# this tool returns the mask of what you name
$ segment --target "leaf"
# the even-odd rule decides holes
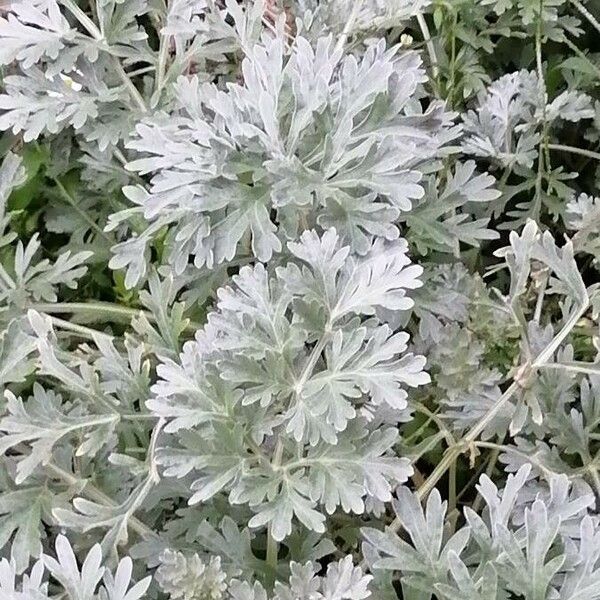
[[[4,158],[0,167],[0,219],[4,219],[7,206],[7,202],[10,195],[14,189],[25,183],[27,175],[21,158],[17,155],[9,152]]]
[[[259,527],[269,524],[272,537],[277,541],[281,541],[291,533],[292,527],[292,520],[294,516],[307,528],[320,533],[325,531],[324,523],[325,519],[323,515],[314,509],[315,504],[307,498],[307,484],[299,475],[292,478],[288,478],[281,482],[281,487],[273,499],[257,507],[255,514],[247,524],[252,528]]]
[[[355,567],[352,561],[352,557],[349,555],[336,563],[330,563],[323,581],[323,598],[326,600],[362,600],[370,595],[370,591],[366,588],[373,577],[369,575],[365,575],[360,567]]]
[[[95,589],[102,577],[105,569],[101,566],[102,554],[99,544],[94,545],[85,558],[80,570],[74,552],[67,538],[63,535],[58,535],[56,539],[56,559],[47,555],[43,556],[43,562],[52,574],[61,584],[70,596],[79,600],[93,600]]]
[[[306,460],[309,470],[310,494],[312,498],[321,502],[329,514],[333,513],[340,504],[345,512],[363,513],[365,497],[385,502],[390,501],[392,489],[398,484],[404,483],[413,472],[408,459],[394,456],[391,451],[398,440],[398,434],[394,427],[374,432],[362,440],[350,441],[359,435],[351,431],[334,446],[322,444],[309,451]]]
[[[522,545],[518,542],[514,535],[501,525],[497,526],[500,541],[503,551],[497,567],[500,575],[506,582],[508,588],[516,593],[525,595],[533,600],[543,600],[552,589],[552,579],[561,567],[565,559],[565,554],[548,555],[557,535],[561,520],[557,516],[549,520],[545,505],[537,499],[530,508],[525,511],[526,540],[524,553],[521,549]]]
[[[67,412],[62,409],[62,398],[53,392],[45,390],[36,382],[33,388],[33,396],[25,403],[9,391],[5,392],[8,414],[0,419],[0,431],[4,434],[0,439],[0,454],[4,455],[7,450],[25,442],[31,444],[30,454],[21,457],[17,466],[16,484],[19,484],[29,477],[39,465],[46,465],[52,458],[52,449],[63,438],[83,429],[84,436],[77,449],[77,455],[82,456],[96,453],[110,434],[118,420],[118,416],[114,414],[103,415],[91,414],[83,414],[75,408]]]
[[[179,273],[191,256],[196,266],[213,268],[247,251],[263,262],[282,250],[286,241],[296,239],[299,231],[320,224],[326,227],[336,225],[355,251],[366,252],[374,234],[384,232],[387,239],[398,238],[394,220],[399,211],[411,210],[411,201],[423,197],[420,167],[436,158],[444,145],[458,134],[442,102],[433,102],[424,112],[416,99],[424,74],[416,54],[404,55],[380,42],[370,45],[361,58],[343,54],[330,35],[309,39],[298,32],[288,54],[282,36],[257,38],[258,7],[243,12],[234,2],[228,2],[229,24],[182,1],[168,8],[174,24],[166,26],[181,42],[196,35],[194,44],[210,53],[210,45],[200,32],[216,22],[223,36],[217,46],[227,51],[230,41],[243,47],[242,80],[225,88],[202,82],[201,77],[179,77],[174,87],[175,102],[171,113],[179,125],[174,127],[156,114],[137,125],[134,138],[127,144],[136,154],[126,167],[140,174],[152,174],[150,190],[125,188],[129,198],[142,208],[149,225],[146,236],[154,238],[163,227],[169,228],[168,260]],[[117,264],[124,267],[126,242],[121,243]],[[137,283],[142,271],[136,267],[127,284]],[[404,15],[406,6],[397,8]]]
[[[489,218],[478,219],[471,215],[473,204],[488,203],[500,197],[501,193],[492,188],[495,182],[494,178],[487,174],[475,175],[475,161],[468,161],[464,163],[458,163],[453,174],[450,175],[443,189],[438,190],[435,177],[429,180],[424,199],[416,203],[412,210],[404,216],[409,229],[408,237],[424,253],[430,250],[456,253],[461,242],[478,247],[481,240],[498,238],[497,233],[487,228]]]
[[[5,93],[0,94],[0,130],[5,131],[10,130],[14,133],[23,132],[23,137],[26,143],[36,139],[43,133],[55,134],[70,125],[79,130],[89,121],[98,117],[99,100],[109,101],[116,100],[116,95],[106,90],[102,96],[82,89],[77,91],[59,76],[48,77],[37,67],[32,67],[23,74],[4,77]]]
[[[443,599],[452,600],[463,600],[465,597],[473,600],[496,600],[498,597],[498,578],[493,566],[488,563],[485,567],[479,580],[474,581],[468,569],[455,552],[450,552],[448,557],[450,566],[450,571],[456,586],[440,583],[435,586],[436,590],[441,594]]]
[[[165,467],[165,476],[183,477],[192,470],[200,472],[198,478],[192,483],[191,488],[194,493],[189,499],[189,504],[194,504],[206,501],[225,488],[229,488],[243,473],[250,456],[245,451],[242,431],[240,426],[235,427],[225,423],[216,422],[212,426],[212,430],[206,430],[202,433],[192,430],[185,431],[180,434],[178,446],[167,448],[159,453],[157,462]]]
[[[517,299],[525,293],[531,267],[530,263],[533,252],[534,245],[537,239],[538,231],[535,221],[529,220],[523,229],[520,237],[514,230],[509,234],[510,246],[494,252],[495,256],[503,257],[505,259],[511,275],[511,282],[509,296],[513,305],[517,302]]]
[[[308,265],[300,269],[292,267],[279,273],[291,293],[304,295],[306,301],[321,305],[327,312],[331,324],[349,314],[373,314],[378,307],[394,310],[406,310],[414,304],[406,295],[406,290],[415,289],[422,285],[418,278],[423,268],[411,264],[407,256],[407,244],[403,239],[388,245],[378,238],[365,256],[349,256],[347,260],[348,248],[339,249],[336,230],[328,230],[320,239],[315,232],[303,232],[300,243],[290,243],[289,247],[293,254]]]
[[[431,380],[423,370],[425,358],[404,353],[407,348],[408,334],[404,333],[393,334],[387,325],[383,325],[368,334],[366,328],[358,328],[348,334],[339,329],[334,336],[331,346],[326,348],[326,357],[327,369],[314,373],[306,384],[301,402],[305,402],[311,406],[313,414],[325,414],[328,422],[338,431],[344,431],[347,418],[353,418],[355,414],[348,400],[361,399],[363,394],[368,394],[374,406],[386,403],[396,409],[401,410],[407,407],[405,386],[416,387],[427,383]]]
[[[560,596],[566,600],[595,600],[600,598],[600,571],[596,567],[600,550],[598,533],[595,529],[590,516],[585,516],[580,522],[580,538],[577,565],[573,571],[567,573],[559,590]]]
[[[27,376],[34,371],[35,360],[32,355],[36,348],[35,338],[25,333],[19,321],[14,320],[9,323],[7,328],[0,333],[0,385],[5,385],[8,383],[20,382],[24,381]]]
[[[147,577],[130,587],[133,565],[131,558],[125,557],[119,561],[114,577],[107,569],[104,574],[104,588],[108,596],[108,600],[139,600],[144,597],[150,585],[152,579],[151,575]]]
[[[14,2],[10,7],[11,11],[6,18],[0,16],[0,64],[6,65],[16,60],[20,61],[24,69],[29,69],[45,57],[56,59],[61,51],[65,48],[67,41],[71,41],[74,37],[75,32],[70,28],[68,22],[61,13],[56,0],[32,0],[28,2]]]
[[[388,569],[399,570],[406,574],[406,583],[418,590],[429,591],[434,585],[447,582],[447,574],[450,569],[450,554],[460,555],[466,546],[470,536],[470,531],[467,527],[460,529],[449,539],[445,539],[444,525],[447,503],[442,501],[436,488],[428,495],[425,512],[421,507],[418,497],[403,486],[398,491],[398,500],[392,503],[398,518],[410,537],[411,545],[390,531],[384,532],[369,528],[361,530],[367,542],[384,556],[374,563],[375,569]]]
[[[571,241],[568,241],[562,248],[558,248],[550,232],[546,231],[542,236],[539,242],[534,248],[532,254],[532,258],[539,260],[546,264],[554,273],[558,280],[554,287],[554,291],[560,293],[569,293],[580,306],[586,305],[588,301],[588,296],[586,287],[583,281],[577,265],[574,259],[574,249]]]

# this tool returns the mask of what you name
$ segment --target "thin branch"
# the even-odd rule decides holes
[[[599,161],[600,161],[600,153],[585,149],[567,145],[559,144],[555,144],[549,143],[547,146],[549,150],[561,151],[580,155]]]
[[[587,63],[590,68],[595,71],[600,80],[600,68],[592,62],[588,56],[575,44],[565,36],[562,41],[574,52],[583,60]]]
[[[333,55],[341,52],[344,46],[353,27],[355,22],[358,15],[358,11],[361,3],[360,0],[354,0],[351,10],[342,32],[338,40],[334,50]]]
[[[56,317],[50,316],[52,324],[58,329],[60,329],[74,333],[81,337],[94,341],[98,337],[105,337],[108,339],[113,339],[113,336],[87,327],[72,323]]]
[[[571,0],[571,2],[584,18],[586,18],[591,25],[600,33],[600,24],[598,21],[587,9],[579,0]]]
[[[169,47],[171,39],[171,35],[160,33],[160,43],[157,68],[155,82],[155,93],[160,94],[164,85],[164,81],[166,73],[166,68],[169,51]]]
[[[76,3],[74,0],[61,0],[63,4],[94,39],[99,42],[105,42],[103,34],[96,25]],[[118,58],[114,57],[114,61],[116,71],[129,93],[131,97],[141,111],[145,114],[148,110],[145,101],[127,74]]]
[[[434,44],[431,37],[427,23],[422,13],[418,13],[416,17],[423,36],[427,51],[429,56],[432,69],[433,78],[437,81],[439,74],[438,60]]]
[[[93,501],[107,506],[114,507],[118,506],[111,498],[88,481],[84,480],[86,485],[80,493]],[[73,486],[80,484],[82,480],[51,462],[43,466],[53,476],[62,480],[68,485]],[[157,540],[158,536],[153,530],[138,519],[138,518],[131,516],[128,521],[128,525],[143,539],[147,541]]]
[[[29,307],[41,312],[52,314],[71,314],[86,313],[94,317],[96,321],[101,320],[100,315],[111,317],[113,321],[120,322],[130,322],[132,318],[143,315],[151,322],[155,323],[157,319],[154,314],[148,311],[119,305],[114,303],[97,301],[99,302],[80,302],[32,303]],[[195,331],[201,328],[202,324],[190,321],[186,327],[186,331]]]
[[[100,226],[84,211],[58,178],[52,178],[52,180],[55,184],[61,195],[67,202],[89,226],[109,244],[112,246],[114,244],[114,240],[110,236],[106,234]]]

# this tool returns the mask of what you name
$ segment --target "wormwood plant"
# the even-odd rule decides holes
[[[600,112],[598,47],[600,5],[594,0],[251,0],[14,0],[0,3],[0,596],[6,600],[509,600],[600,600],[600,335],[600,221],[599,176]]]

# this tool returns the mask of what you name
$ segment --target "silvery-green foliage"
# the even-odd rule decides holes
[[[321,3],[316,0],[300,0],[298,4],[302,15],[298,20],[298,26],[301,31],[321,35],[324,30],[330,30],[338,33],[346,26],[351,15],[354,17],[350,27],[352,31],[377,29],[389,26],[396,26],[423,12],[432,4],[431,0],[394,0],[385,2],[381,0],[365,0],[358,3],[354,3],[347,0],[335,0],[326,4]]]
[[[456,165],[453,173],[449,174],[442,189],[437,188],[438,183],[435,177],[430,177],[423,199],[416,201],[411,211],[406,214],[406,223],[410,230],[409,238],[423,255],[432,250],[451,253],[455,253],[462,243],[478,247],[482,241],[498,238],[498,233],[488,228],[489,218],[473,218],[471,212],[478,204],[490,204],[502,194],[493,188],[495,181],[493,177],[487,174],[475,175],[475,163],[470,161]]]
[[[91,252],[84,251],[73,253],[69,250],[63,253],[53,262],[47,259],[38,260],[41,244],[36,233],[25,243],[21,240],[15,241],[17,236],[6,232],[10,224],[10,216],[6,210],[6,202],[12,190],[24,182],[24,173],[17,158],[10,152],[0,167],[0,226],[2,230],[0,240],[2,246],[10,245],[11,253],[4,253],[5,260],[0,267],[0,298],[4,304],[22,306],[29,297],[38,300],[57,301],[56,288],[61,284],[75,289],[78,280],[88,269],[83,263],[92,256]]]
[[[587,512],[594,500],[589,496],[572,502],[573,507],[563,502],[557,506],[555,495],[532,494],[524,509],[518,506],[531,470],[527,466],[521,468],[516,475],[509,476],[504,490],[500,491],[486,476],[482,476],[478,490],[487,505],[483,518],[469,508],[465,509],[465,525],[452,534],[444,528],[445,503],[441,503],[437,489],[429,496],[424,513],[417,498],[403,487],[395,508],[400,522],[410,535],[410,541],[406,541],[390,531],[384,532],[373,529],[363,530],[373,568],[402,571],[405,575],[403,582],[407,587],[424,591],[424,598],[431,598],[434,590],[444,599],[456,599],[466,592],[469,598],[492,600],[509,597],[509,592],[523,598],[540,599],[555,597],[567,598],[600,597],[600,582],[598,578],[598,555],[591,551],[590,543],[598,534],[598,524]],[[551,489],[561,489],[567,494],[569,485],[566,477],[552,476],[549,481]],[[561,527],[574,514],[579,514],[580,530]],[[577,565],[575,575],[572,565]]]
[[[0,19],[0,30],[3,40],[3,46],[0,58],[2,64],[9,64],[15,60],[19,60],[22,65],[26,69],[36,64],[44,57],[54,61],[59,55],[76,36],[56,1],[34,0],[32,2],[18,1],[9,3],[9,15]]]
[[[420,505],[419,499],[403,486],[398,491],[398,499],[394,503],[394,509],[403,527],[411,538],[412,546],[401,539],[373,529],[363,529],[366,541],[386,556],[377,561],[373,567],[405,571],[406,576],[403,580],[404,585],[424,591],[431,590],[436,583],[443,581],[450,568],[450,555],[461,555],[469,538],[469,528],[463,528],[448,539],[444,539],[444,524],[447,504],[442,502],[437,489],[429,496],[424,513]]]
[[[289,566],[289,578],[287,582],[277,582],[272,595],[268,593],[258,580],[253,582],[230,577],[223,571],[219,558],[213,556],[205,563],[197,554],[189,555],[167,549],[159,556],[159,566],[156,572],[156,579],[161,589],[172,599],[193,600],[206,598],[213,600],[228,599],[235,600],[266,599],[270,597],[277,600],[290,600],[294,598],[301,600],[363,600],[371,595],[369,584],[372,579],[371,575],[366,575],[361,568],[354,565],[350,555],[328,565],[326,572],[319,576],[315,564],[311,562],[301,563],[292,561]]]
[[[79,566],[74,550],[66,537],[60,534],[56,540],[54,555],[44,555],[33,566],[30,572],[22,576],[21,581],[17,583],[14,565],[4,557],[0,563],[0,591],[6,600],[49,600],[55,596],[49,594],[49,576],[59,583],[61,596],[70,600],[139,600],[146,597],[146,592],[150,584],[151,578],[147,577],[135,584],[131,583],[132,569],[132,561],[128,556],[120,560],[114,572],[102,565],[102,554],[99,545],[94,545]]]
[[[188,558],[180,552],[165,550],[160,557],[160,565],[156,573],[156,579],[161,589],[173,599],[192,600],[196,598],[209,598],[215,600],[222,598],[227,587],[226,574],[222,571],[219,557],[212,557],[207,565],[196,554]]]
[[[286,240],[313,226],[334,227],[359,252],[365,253],[374,234],[392,240],[399,236],[394,221],[402,211],[410,210],[411,201],[423,197],[422,170],[436,168],[432,160],[443,154],[442,146],[455,136],[450,115],[435,101],[424,112],[417,101],[424,74],[417,55],[376,43],[358,60],[352,55],[342,56],[332,36],[319,38],[313,45],[299,36],[289,54],[282,39],[265,38],[247,51],[242,66],[243,84],[230,84],[225,91],[196,77],[179,79],[175,85],[176,105],[170,115],[159,113],[136,127],[136,138],[127,146],[143,155],[128,164],[128,168],[142,174],[153,173],[151,189],[129,186],[123,191],[150,223],[145,232],[119,244],[111,263],[114,268],[128,268],[128,285],[134,284],[146,274],[144,254],[156,233],[168,225],[169,260],[180,273],[192,255],[197,266],[214,266],[249,252],[263,262],[282,249]],[[132,214],[115,215],[115,224]],[[274,210],[279,227],[270,219]]]
[[[600,600],[597,497],[600,492],[600,371],[598,257],[598,59],[589,42],[600,28],[595,3],[578,0],[374,0],[318,2],[311,0],[11,0],[0,5],[0,597],[15,600],[363,600],[371,595],[382,600]]]
[[[468,112],[464,118],[465,138],[462,149],[468,154],[488,158],[503,167],[525,166],[530,168],[537,156],[537,147],[540,137],[539,127],[543,123],[552,124],[556,121],[563,120],[575,122],[584,119],[592,118],[594,113],[590,97],[570,91],[564,92],[549,102],[535,72],[520,71],[503,76],[495,81],[479,96],[477,108]]]
[[[316,575],[315,566],[310,563],[302,564],[291,562],[290,567],[291,574],[287,584],[277,583],[272,598],[276,600],[290,600],[294,599],[303,600],[363,600],[371,595],[368,585],[372,577],[364,574],[361,568],[353,565],[351,555],[340,560],[329,564],[326,573],[320,577]],[[253,586],[246,582],[234,580],[230,583],[229,596],[232,600],[267,600],[268,596],[264,588],[257,582]]]
[[[593,197],[584,193],[573,199],[567,204],[565,215],[565,223],[568,229],[573,232],[573,242],[579,251],[585,252],[593,256],[596,262],[600,254],[600,248],[598,244],[598,233],[600,225],[600,201],[597,197]]]
[[[29,477],[40,463],[51,459],[53,446],[66,436],[82,431],[83,441],[76,451],[77,456],[96,452],[110,433],[118,418],[116,415],[79,414],[78,408],[65,407],[61,397],[52,392],[48,392],[36,384],[33,395],[25,405],[21,399],[16,397],[7,390],[7,415],[0,422],[0,429],[4,434],[1,441],[0,450],[3,454],[10,448],[27,441],[31,446],[31,455],[18,463],[15,481],[18,485]]]
[[[280,541],[291,533],[293,516],[310,529],[322,532],[324,519],[320,506],[330,515],[340,505],[345,512],[363,513],[366,499],[390,500],[391,486],[405,481],[411,471],[406,460],[388,455],[399,434],[394,426],[373,430],[368,423],[385,406],[398,412],[407,407],[405,389],[428,383],[423,357],[406,353],[408,334],[394,333],[377,315],[377,309],[407,309],[413,304],[405,292],[419,286],[420,267],[410,265],[404,241],[376,243],[366,255],[351,254],[348,247],[342,245],[335,230],[328,230],[320,237],[314,232],[305,232],[298,243],[288,245],[295,260],[271,273],[261,264],[244,267],[233,278],[234,288],[219,289],[216,310],[208,315],[207,324],[196,336],[196,342],[187,342],[179,360],[165,362],[157,368],[160,379],[153,389],[155,397],[146,404],[156,415],[169,420],[164,431],[173,434],[173,442],[158,455],[167,476],[183,477],[192,471],[197,473],[189,503],[203,502],[226,489],[233,504],[249,504],[257,514],[248,521],[251,528],[271,523],[272,535]],[[360,327],[357,316],[370,316]]]

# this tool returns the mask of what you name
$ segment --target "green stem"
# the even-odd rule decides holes
[[[544,162],[544,147],[547,152],[547,129],[546,108],[547,100],[546,87],[543,69],[542,54],[542,18],[543,4],[544,0],[539,0],[539,12],[536,30],[535,43],[535,48],[536,64],[538,79],[540,102],[543,108],[542,115],[542,133],[538,149],[538,167],[536,179],[535,196],[535,203],[533,217],[537,220],[541,211],[542,199],[542,184],[545,171]]]
[[[116,507],[117,505],[111,498],[86,480],[84,480],[84,485],[83,489],[80,493],[93,501],[106,506]],[[52,463],[45,464],[45,470],[54,477],[62,480],[68,485],[73,487],[81,484],[82,480]],[[149,527],[135,517],[131,517],[128,521],[128,525],[143,539],[147,541],[154,541],[158,539],[158,535]]]
[[[122,318],[122,320],[129,321],[134,317],[144,313],[149,320],[154,320],[152,313],[138,309],[123,306],[106,302],[60,302],[56,303],[35,303],[31,305],[33,309],[50,314],[75,313],[92,313],[95,315],[105,315]]]
[[[93,341],[98,337],[105,337],[113,340],[113,336],[87,327],[72,323],[56,317],[50,316],[52,324],[57,328],[74,333],[82,337]]]
[[[111,318],[113,322],[130,322],[132,318],[143,315],[147,318],[149,322],[156,323],[157,321],[156,317],[153,313],[141,309],[131,308],[108,302],[102,302],[81,302],[33,303],[28,307],[50,315],[55,314],[78,314],[82,313],[91,315],[91,320],[98,321],[102,320],[102,316]],[[186,331],[196,331],[203,326],[199,323],[191,321],[186,325]],[[102,335],[108,335],[91,329],[83,328],[79,333],[84,333],[83,329],[87,329],[88,333],[93,332]]]
[[[456,74],[456,32],[458,13],[454,8],[451,8],[452,12],[452,17],[451,44],[450,73],[447,94],[447,100],[451,108],[453,105],[454,93]]]
[[[120,415],[121,420],[134,421],[138,421],[153,420],[159,418],[155,415],[151,414],[132,414],[124,414]]]
[[[448,514],[451,514],[455,510],[457,503],[457,491],[456,486],[457,466],[456,460],[449,466],[449,476],[448,499]]]
[[[570,40],[564,36],[563,42],[584,61],[588,64],[592,70],[594,70],[600,80],[600,68],[592,62],[588,56],[575,44]]]
[[[587,469],[592,481],[597,496],[600,497],[600,476],[598,470],[594,464],[590,464]]]
[[[98,224],[84,211],[80,208],[76,201],[58,178],[51,178],[57,187],[63,197],[85,222],[103,238],[106,242],[112,246],[114,244],[114,240],[106,234]]]

